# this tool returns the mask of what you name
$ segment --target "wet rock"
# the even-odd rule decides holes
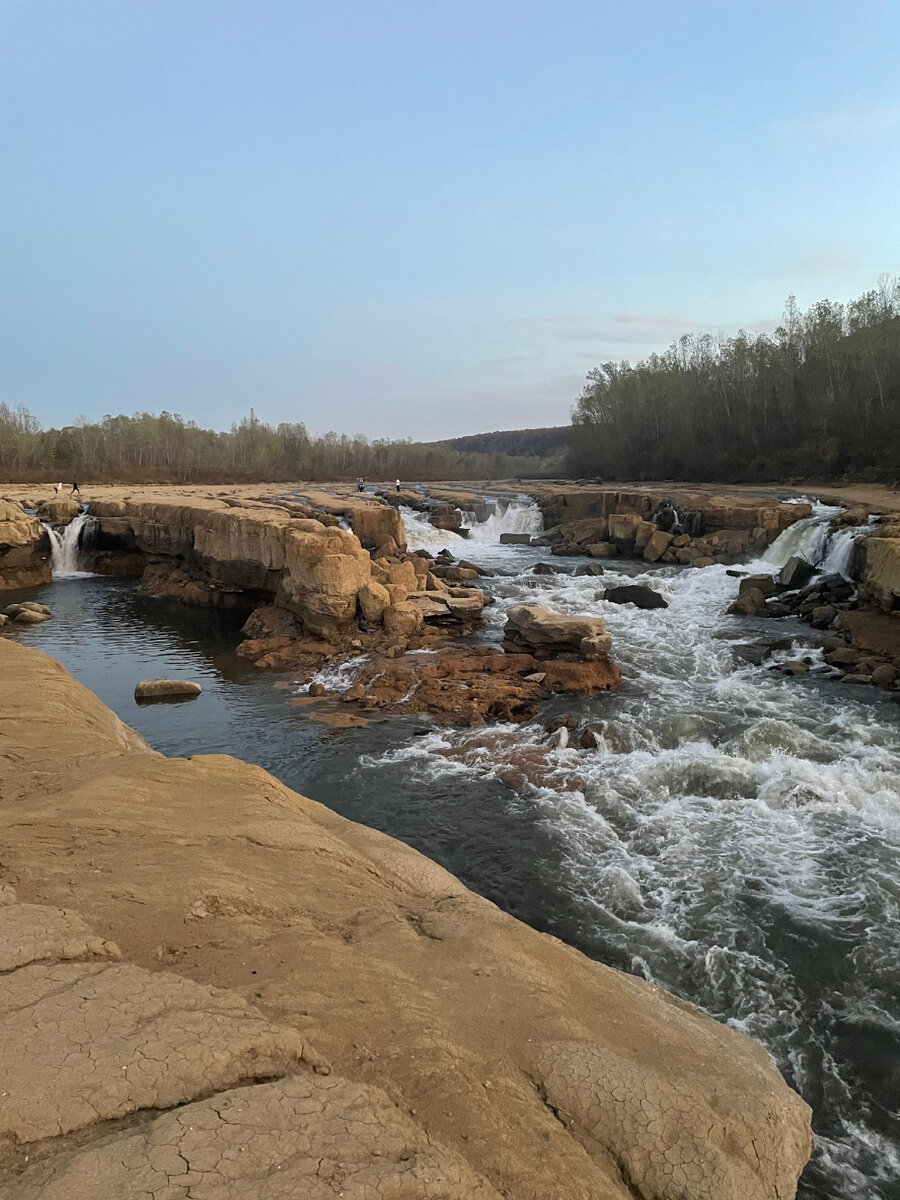
[[[765,596],[758,588],[748,588],[741,592],[736,600],[725,610],[728,615],[751,616],[758,614],[765,608],[766,604]]]
[[[580,643],[579,650],[581,657],[586,661],[595,661],[608,656],[610,652],[612,639],[609,634],[584,637]]]
[[[580,748],[588,750],[592,749],[596,749],[602,744],[605,731],[605,723],[593,723],[586,725],[581,732],[578,739],[578,744]]]
[[[547,562],[541,562],[532,567],[532,573],[536,575],[555,575],[565,573],[564,568],[558,566]]]
[[[609,539],[618,549],[628,552],[634,548],[637,533],[643,522],[641,516],[634,514],[622,514],[616,513],[609,516]]]
[[[308,693],[310,697],[320,697],[326,694],[326,688],[321,682],[313,682],[309,684]]]
[[[814,608],[811,614],[811,623],[814,628],[822,629],[830,627],[837,615],[837,611],[832,605],[822,605]]]
[[[703,568],[716,565],[715,559],[708,556],[702,555],[694,559],[690,564],[692,568]]]
[[[832,666],[841,667],[845,667],[855,663],[860,656],[859,651],[849,646],[844,645],[831,649],[826,649],[824,656],[825,662]]]
[[[781,669],[783,674],[791,676],[798,676],[806,674],[809,670],[809,666],[807,662],[799,660],[792,660],[782,664]]]
[[[786,617],[791,615],[791,608],[787,605],[778,601],[769,601],[758,615],[777,619]]]
[[[807,584],[815,572],[815,568],[807,560],[800,556],[792,556],[776,576],[776,583],[779,589],[786,590],[792,590],[801,588]]]
[[[598,563],[593,562],[589,563],[581,564],[575,568],[574,577],[595,576],[602,576],[605,572],[605,568]]]
[[[617,557],[619,552],[617,547],[613,543],[607,542],[601,542],[588,545],[585,549],[590,556],[595,559],[609,559]]]
[[[774,576],[768,575],[753,575],[742,577],[739,586],[739,595],[743,594],[747,589],[754,588],[762,593],[764,597],[769,597],[775,594],[777,589]],[[733,572],[725,572],[729,575]]]
[[[456,561],[455,557],[447,548],[443,548],[438,553],[435,561],[441,561],[445,563],[452,563]]]
[[[869,684],[873,681],[869,675],[858,673],[848,673],[843,676],[843,682],[854,684]]]
[[[178,699],[192,699],[201,694],[202,688],[200,684],[194,681],[155,678],[141,681],[136,685],[134,692],[135,701],[148,702],[159,700]]]
[[[567,747],[569,742],[569,731],[567,727],[561,726],[551,733],[547,740],[547,745],[557,749],[563,749]]]
[[[618,604],[633,603],[638,609],[663,609],[668,607],[668,603],[661,595],[645,585],[624,585],[605,589],[603,596],[604,600]]]
[[[545,723],[545,728],[548,733],[552,733],[562,728],[573,730],[577,728],[578,724],[577,718],[572,713],[565,713],[553,718]]]
[[[872,682],[879,686],[891,686],[896,680],[898,676],[898,671],[892,664],[880,664],[873,669],[870,677]]]
[[[586,616],[568,616],[535,606],[517,605],[508,610],[505,636],[530,646],[562,648],[578,652],[583,639],[605,635],[606,623],[603,619]]]
[[[521,533],[501,533],[499,538],[500,544],[507,545],[530,545],[531,541],[531,534]]]

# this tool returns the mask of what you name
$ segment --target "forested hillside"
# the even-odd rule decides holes
[[[543,467],[541,458],[459,452],[439,443],[429,445],[407,441],[375,441],[333,433],[313,438],[302,423],[283,423],[274,428],[251,415],[225,433],[207,429],[171,413],[107,416],[97,423],[83,421],[65,428],[44,430],[27,410],[0,403],[0,481],[76,480],[83,485],[92,482],[199,482],[321,480],[362,477],[377,479],[400,478],[405,481],[448,478],[461,479],[503,478],[533,474]]]
[[[608,362],[591,371],[574,409],[568,463],[570,474],[622,479],[764,481],[794,477],[896,481],[900,476],[900,280],[883,275],[876,289],[845,305],[824,300],[803,313],[790,296],[781,324],[773,335],[722,337],[684,335],[662,354],[636,364]]]
[[[502,454],[521,457],[561,455],[568,446],[570,426],[556,426],[538,428],[497,431],[448,439],[439,444],[464,453]]]

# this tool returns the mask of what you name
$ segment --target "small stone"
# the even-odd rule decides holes
[[[136,701],[145,703],[162,700],[183,700],[192,699],[201,694],[202,688],[200,684],[194,681],[158,678],[141,681],[135,686],[134,697]]]
[[[342,697],[343,702],[352,702],[361,700],[365,694],[365,687],[361,684],[355,684],[345,690]]]
[[[524,681],[539,684],[545,680],[546,676],[546,672],[535,672],[524,677]]]
[[[807,673],[809,669],[807,662],[797,660],[782,663],[782,673],[791,676],[799,676]]]
[[[308,692],[309,696],[314,697],[322,696],[326,694],[326,689],[322,683],[318,682],[313,682],[309,684]]]

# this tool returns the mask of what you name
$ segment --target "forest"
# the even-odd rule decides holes
[[[27,409],[0,404],[0,481],[21,482],[60,480],[86,484],[103,482],[190,483],[353,479],[359,476],[375,480],[482,479],[540,475],[547,464],[539,457],[457,451],[441,443],[426,444],[409,441],[372,440],[329,432],[320,437],[311,436],[303,423],[282,423],[274,428],[251,414],[226,432],[205,429],[172,413],[107,416],[95,424],[84,420],[61,429],[43,430]]]
[[[591,371],[573,410],[567,469],[571,475],[612,479],[747,482],[838,479],[889,483],[900,480],[900,279],[882,275],[876,288],[845,305],[824,300],[801,313],[793,296],[788,299],[781,323],[772,335],[739,333],[735,336],[683,335],[664,352],[637,363],[607,362]]]
[[[538,457],[549,459],[555,457],[561,460],[569,440],[569,425],[537,428],[497,431],[448,439],[440,443],[458,451],[485,454],[500,454],[518,457]],[[560,460],[557,473],[564,469]]]

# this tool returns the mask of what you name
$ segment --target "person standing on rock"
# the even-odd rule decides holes
[[[55,485],[55,493],[58,498],[62,490],[63,486],[61,481]]]
[[[397,478],[395,482],[396,484],[396,491],[399,493],[401,490],[401,483],[399,478]]]
[[[74,497],[74,496],[78,495],[80,500],[80,490],[78,486],[77,482],[73,481],[72,488],[70,495]]]

